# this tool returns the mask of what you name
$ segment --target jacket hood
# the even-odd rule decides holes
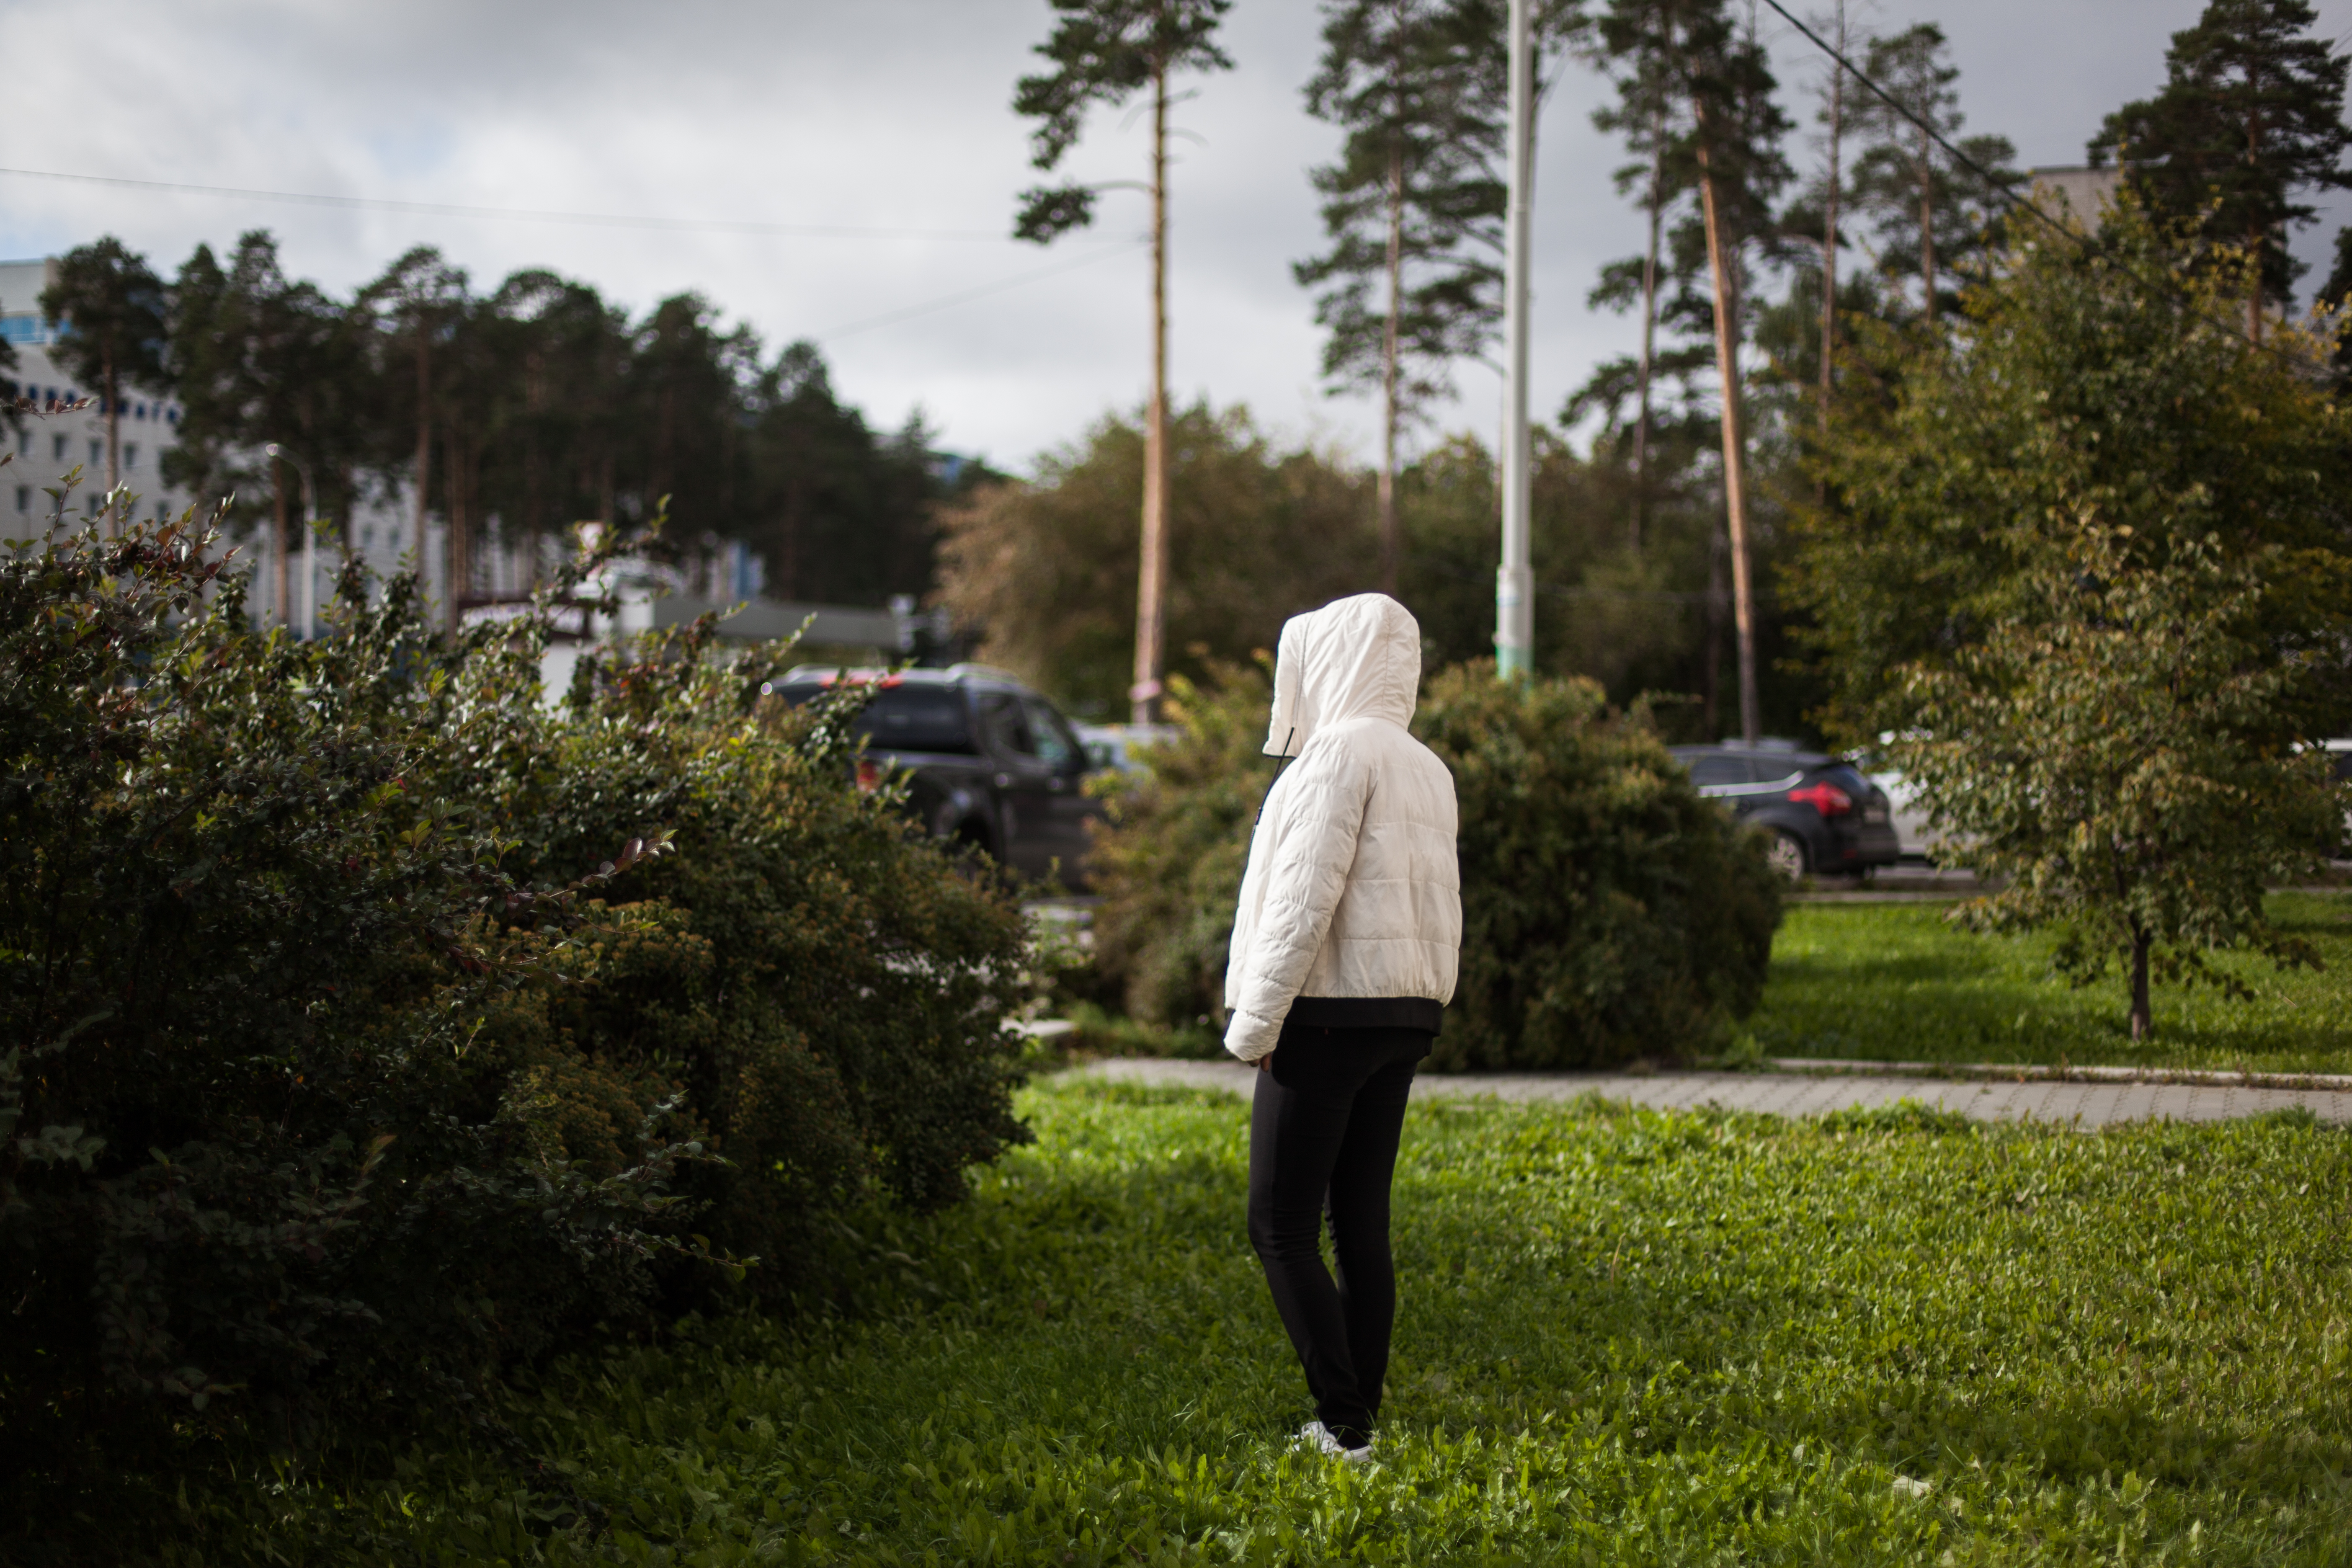
[[[1318,731],[1353,718],[1375,717],[1407,726],[1414,711],[1421,672],[1421,639],[1416,619],[1397,601],[1375,592],[1344,598],[1286,622],[1278,644],[1270,727],[1264,752],[1274,756],[1298,755]]]

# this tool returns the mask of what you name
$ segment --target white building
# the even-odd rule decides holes
[[[0,375],[17,382],[17,395],[46,404],[92,398],[91,407],[75,414],[21,417],[13,428],[0,427],[11,461],[0,468],[0,537],[25,538],[42,532],[57,504],[47,493],[79,466],[82,483],[71,498],[71,516],[104,493],[106,476],[106,421],[95,389],[80,385],[51,355],[58,330],[39,314],[38,295],[55,279],[57,262],[53,259],[0,263],[0,337],[15,348],[16,368]],[[161,456],[173,442],[181,410],[169,399],[125,387],[120,425],[121,478],[142,496],[136,514],[143,518],[175,512],[187,502],[162,484]]]
[[[2095,168],[2084,165],[2040,167],[2028,171],[2029,183],[2041,194],[2055,198],[2054,205],[2075,218],[2095,234],[2101,226],[2104,206],[2112,202],[2122,182],[2124,171],[2118,166],[2112,164]]]

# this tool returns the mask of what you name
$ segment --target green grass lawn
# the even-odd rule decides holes
[[[2257,993],[2252,1002],[2233,1001],[2210,988],[2155,987],[2153,1037],[2136,1046],[2127,1037],[2126,984],[2117,973],[2078,990],[2050,968],[2054,936],[1978,936],[1947,924],[1944,904],[1823,904],[1793,906],[1776,940],[1763,1005],[1748,1026],[1766,1055],[1889,1060],[2092,1064],[2297,1072],[2352,1072],[2352,894],[2280,893],[2269,900],[2270,918],[2282,929],[2310,941],[2326,967],[2282,971],[2254,954],[2221,953],[2215,964],[2240,976]]]
[[[1058,1081],[1024,1096],[1038,1141],[982,1176],[973,1204],[883,1235],[860,1310],[823,1326],[724,1325],[565,1371],[510,1418],[612,1521],[593,1545],[562,1509],[463,1445],[410,1457],[394,1481],[362,1488],[282,1487],[243,1549],[299,1563],[2337,1563],[2352,1561],[2347,1135],[2303,1120],[2078,1131],[1970,1125],[1907,1109],[1814,1122],[1444,1100],[1413,1109],[1398,1184],[1402,1313],[1378,1464],[1355,1470],[1287,1446],[1308,1410],[1301,1379],[1242,1232],[1245,1110],[1231,1098]]]

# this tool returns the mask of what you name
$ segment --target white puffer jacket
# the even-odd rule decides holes
[[[1294,757],[1269,792],[1254,835],[1233,931],[1226,983],[1226,1049],[1244,1062],[1271,1051],[1296,997],[1452,999],[1462,930],[1454,784],[1446,766],[1408,732],[1420,679],[1420,634],[1411,613],[1385,595],[1369,594],[1343,599],[1286,623],[1280,637],[1267,754]]]

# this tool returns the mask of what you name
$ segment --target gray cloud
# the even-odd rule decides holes
[[[70,7],[16,0],[0,5],[0,43],[15,61],[0,164],[205,184],[493,205],[1006,234],[1017,191],[1035,178],[1009,95],[1051,22],[1043,0],[863,0],[856,5],[410,0],[396,5],[93,0]],[[1097,231],[1041,251],[1003,239],[830,238],[662,233],[288,206],[0,177],[0,254],[37,256],[112,231],[170,267],[201,239],[221,247],[252,226],[277,231],[289,271],[348,289],[410,244],[436,243],[485,285],[520,266],[551,265],[640,310],[669,292],[696,288],[771,341],[823,336],[842,391],[886,425],[921,406],[949,445],[1018,467],[1143,393],[1145,269],[1140,198],[1107,195]],[[1370,450],[1370,409],[1317,387],[1318,335],[1288,267],[1320,239],[1306,172],[1336,141],[1299,106],[1318,47],[1318,15],[1305,0],[1241,0],[1227,27],[1238,70],[1196,82],[1174,179],[1173,372],[1180,394],[1245,402],[1286,434]],[[2007,132],[2030,163],[2073,163],[2105,111],[2158,83],[2168,33],[2194,20],[2200,0],[1989,0],[1938,7],[1886,0],[1870,19],[1884,28],[1934,16],[1952,37],[1971,129]],[[1581,301],[1599,264],[1639,243],[1639,221],[1608,184],[1617,154],[1589,123],[1606,87],[1578,68],[1549,104],[1540,158],[1535,409],[1551,412],[1594,363],[1632,342],[1630,321],[1589,313]],[[1142,129],[1103,116],[1071,161],[1078,178],[1135,178],[1145,155]],[[1446,425],[1492,431],[1498,389],[1490,371],[1465,365]],[[1763,15],[1792,103],[1817,78],[1810,48]],[[2352,0],[2322,0],[2323,26],[2352,30]],[[2335,216],[2303,246],[2316,259],[2332,245]]]

